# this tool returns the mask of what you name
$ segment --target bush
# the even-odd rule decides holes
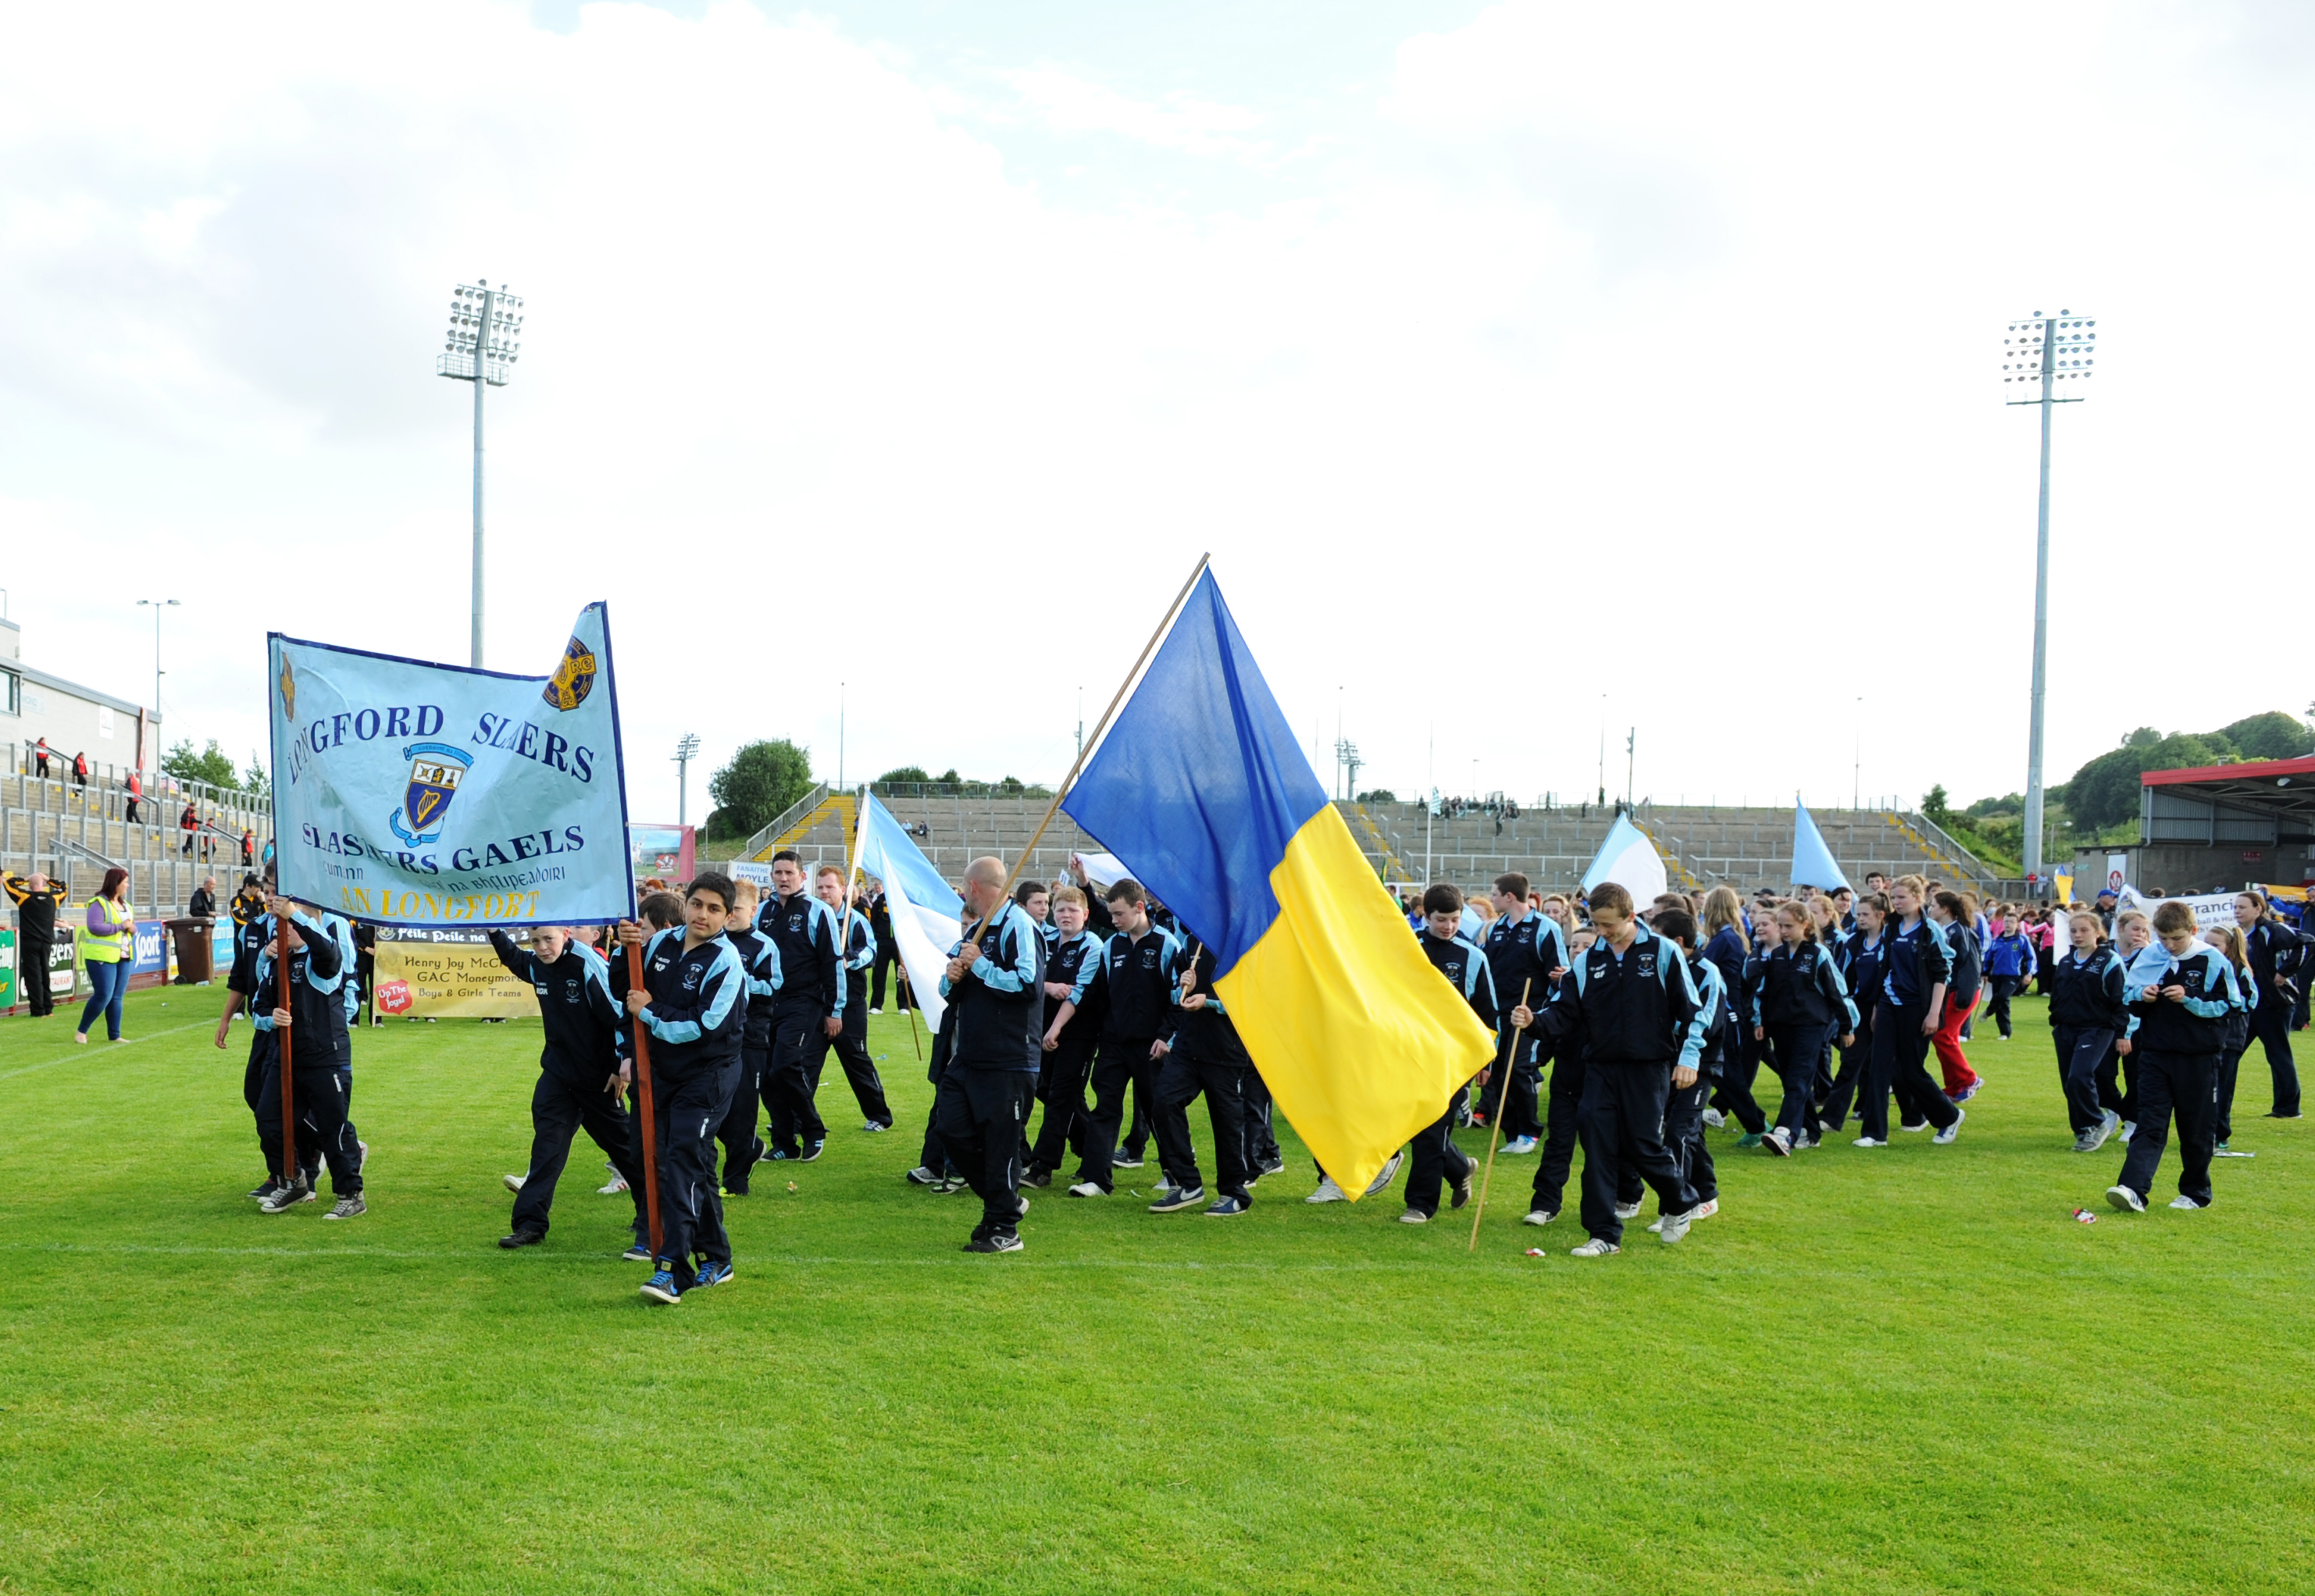
[[[813,784],[807,749],[785,739],[746,743],[709,779],[709,794],[718,807],[708,817],[707,829],[711,834],[750,836],[809,793]]]
[[[160,767],[164,773],[182,780],[201,782],[219,788],[236,788],[241,785],[233,760],[224,754],[217,740],[209,740],[203,753],[194,754],[190,740],[180,740],[164,758]]]

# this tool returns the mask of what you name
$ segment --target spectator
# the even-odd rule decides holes
[[[29,1003],[31,1017],[45,1017],[52,1012],[49,981],[49,960],[55,939],[58,906],[68,896],[65,883],[53,882],[36,870],[29,877],[0,876],[0,887],[16,905],[18,924],[18,982]]]
[[[139,817],[139,804],[143,796],[140,774],[133,769],[127,776],[124,784],[127,794],[124,819],[127,824],[137,824]]]
[[[217,912],[215,891],[217,884],[214,875],[205,876],[191,899],[187,912],[189,917],[215,918]]]
[[[198,811],[194,803],[189,802],[181,813],[179,824],[182,838],[181,852],[183,856],[191,857],[193,852],[195,837],[200,824]]]
[[[73,770],[75,785],[85,789],[90,768],[84,751],[77,751],[73,759]]]
[[[245,827],[241,838],[240,847],[242,865],[246,870],[253,866],[254,859],[254,840],[253,831]]]
[[[92,990],[75,1039],[84,1045],[100,1014],[106,1019],[110,1041],[121,1042],[122,1005],[134,957],[135,918],[127,898],[128,871],[116,865],[106,872],[100,892],[85,905],[85,929],[78,938]]]
[[[38,740],[34,750],[37,776],[45,780],[49,775],[49,768],[50,751],[44,736]]]

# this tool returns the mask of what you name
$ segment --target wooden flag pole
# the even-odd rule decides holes
[[[293,1045],[290,1024],[276,1024],[282,1111],[283,1148],[282,1184],[292,1189],[304,1179],[296,1138],[292,1063]],[[276,999],[280,1009],[294,1015],[288,940],[288,914],[277,911],[276,970]]]
[[[1518,1026],[1514,1030],[1500,1067],[1505,1073],[1498,1094],[1496,1112],[1490,1116],[1490,1143],[1479,1195],[1475,1209],[1474,1221],[1467,1252],[1475,1251],[1481,1219],[1485,1210],[1504,1108],[1508,1103],[1512,1061],[1516,1056],[1525,1027]],[[1531,977],[1523,981],[1519,1006],[1525,1008],[1531,986]]]
[[[923,1061],[924,1055],[916,1016],[916,1006],[909,984],[905,962],[896,959],[896,970],[899,986],[904,1006],[909,1013],[912,1041],[919,1062]]]
[[[1007,873],[994,913],[1001,913],[1023,863],[1033,856],[1035,848],[1090,754],[1143,667],[1170,627],[1175,616],[1211,558],[1210,552],[1202,554],[1118,688],[1091,735],[1081,747],[1067,776],[1058,786],[1042,819]],[[964,942],[970,942],[978,936],[990,917],[984,916],[965,932]]]
[[[638,1090],[648,1231],[655,1264],[661,1255],[663,1236],[661,1217],[656,1166],[656,1133],[647,1028],[640,1014],[634,1015],[636,1076]],[[645,991],[641,946],[630,944],[626,948],[628,990]]]

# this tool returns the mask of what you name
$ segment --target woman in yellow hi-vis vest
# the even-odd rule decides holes
[[[126,899],[128,871],[113,866],[104,876],[102,890],[85,905],[85,926],[77,938],[92,989],[75,1039],[84,1045],[100,1013],[106,1018],[110,1041],[121,1042],[122,1006],[134,958],[135,916]]]

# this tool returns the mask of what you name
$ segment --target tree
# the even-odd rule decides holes
[[[234,788],[238,785],[235,768],[230,758],[223,754],[217,740],[210,740],[203,752],[196,755],[189,740],[180,740],[162,759],[161,771],[181,780],[200,782],[221,788]]]
[[[1927,819],[1942,827],[1951,818],[1948,793],[1941,783],[1932,787],[1921,801],[1922,812]]]
[[[2075,823],[2096,830],[2133,819],[2140,813],[2140,776],[2145,772],[2215,765],[2236,756],[2235,744],[2222,732],[2157,734],[2150,728],[2139,728],[2124,740],[2124,746],[2088,761],[2062,789],[2062,801]]]
[[[240,785],[243,790],[261,799],[268,798],[271,794],[270,771],[261,753],[253,749],[248,766],[243,773]]]
[[[933,779],[921,767],[912,765],[894,768],[875,778],[875,785],[897,784],[929,785]]]
[[[2281,759],[2302,758],[2315,752],[2315,731],[2288,714],[2277,711],[2252,715],[2224,727],[2216,735],[2230,741],[2245,759]]]
[[[1360,802],[1391,803],[1397,802],[1395,792],[1389,789],[1373,789],[1356,794],[1356,801]]]
[[[745,743],[709,778],[709,794],[718,807],[708,816],[707,829],[712,834],[747,836],[758,830],[803,797],[813,785],[808,749],[784,739]]]

